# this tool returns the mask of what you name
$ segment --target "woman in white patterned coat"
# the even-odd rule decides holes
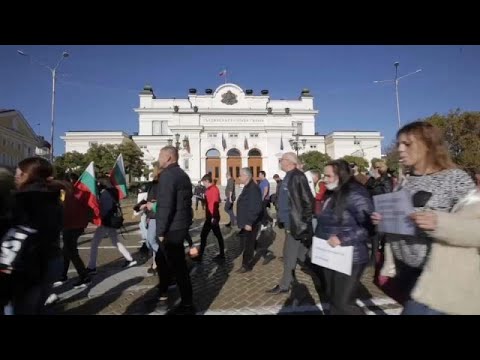
[[[397,134],[397,147],[402,165],[411,168],[411,176],[398,188],[408,190],[412,195],[415,212],[430,211],[436,211],[446,213],[450,212],[457,202],[468,194],[475,186],[469,175],[455,166],[450,157],[441,130],[426,122],[414,122],[403,127]],[[405,309],[407,313],[410,305],[415,305],[410,297],[411,292],[422,272],[432,247],[433,238],[430,233],[417,226],[416,234],[412,236],[393,234],[387,234],[386,239],[392,250],[395,266],[395,283],[399,291],[404,294],[406,299]],[[381,221],[381,214],[373,213],[372,218],[373,222],[377,224]]]

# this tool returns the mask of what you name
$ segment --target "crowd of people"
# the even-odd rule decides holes
[[[323,169],[304,170],[304,166],[294,152],[283,153],[278,166],[286,175],[282,178],[275,173],[276,192],[272,193],[266,172],[261,171],[257,182],[249,167],[240,169],[241,190],[237,199],[235,179],[228,173],[224,196],[224,209],[229,218],[226,228],[238,227],[238,239],[243,245],[242,263],[237,272],[241,274],[254,271],[255,257],[263,256],[265,265],[276,257],[268,246],[260,243],[261,236],[275,228],[285,233],[282,255],[283,274],[267,292],[273,295],[289,293],[297,282],[296,269],[298,263],[309,268],[320,283],[333,315],[356,315],[364,313],[355,303],[360,280],[367,266],[372,263],[376,269],[373,281],[389,295],[403,305],[405,315],[456,314],[480,314],[480,175],[471,176],[451,161],[441,130],[425,122],[414,122],[403,127],[396,135],[402,175],[392,173],[384,161],[377,161],[368,174],[362,173],[357,165],[341,160],[330,161]],[[99,209],[95,215],[84,199],[85,193],[78,185],[78,176],[70,173],[65,180],[55,180],[51,163],[35,156],[20,162],[14,177],[5,170],[0,170],[0,229],[2,236],[0,259],[0,313],[8,303],[16,314],[41,314],[53,287],[66,282],[70,261],[79,275],[75,287],[87,287],[96,273],[97,254],[100,241],[107,236],[125,259],[124,268],[135,266],[137,262],[118,238],[120,199],[108,176],[97,180]],[[218,242],[218,254],[212,259],[222,265],[228,254],[220,225],[221,193],[211,174],[205,174],[193,189],[189,176],[178,166],[178,149],[167,145],[160,152],[151,182],[141,188],[134,211],[140,218],[140,231],[144,244],[141,250],[152,261],[148,273],[158,275],[158,306],[174,314],[192,314],[196,313],[187,256],[199,265],[204,261],[208,235],[212,230]],[[414,212],[408,216],[415,227],[414,235],[378,232],[384,218],[374,207],[373,197],[404,190],[410,194]],[[353,247],[351,275],[314,264],[311,259],[313,241],[323,241],[331,247]],[[88,266],[84,264],[78,253],[78,240],[94,217],[100,218],[92,240]],[[193,199],[206,213],[200,236],[200,247],[194,246],[189,230],[193,222]],[[169,287],[174,284],[179,288],[181,303],[168,310]]]

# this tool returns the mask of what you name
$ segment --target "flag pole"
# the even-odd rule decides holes
[[[227,82],[227,74],[228,72],[226,67],[225,70],[225,75],[224,77],[225,81],[225,85]]]

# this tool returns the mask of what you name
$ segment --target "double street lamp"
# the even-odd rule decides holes
[[[298,122],[297,125],[297,129],[294,135],[293,134],[294,138],[289,140],[290,145],[296,152],[297,157],[298,157],[298,153],[300,149],[305,149],[307,141],[307,139],[303,138],[304,139],[300,139],[300,126],[301,126]]]
[[[51,113],[51,137],[50,160],[53,164],[54,152],[54,141],[55,119],[55,91],[56,77],[57,71],[62,61],[68,57],[69,57],[69,53],[64,50],[57,64],[53,67],[46,65],[38,61],[23,51],[17,49],[17,53],[22,56],[29,57],[31,61],[36,63],[46,68],[51,72],[52,78],[52,90]]]
[[[395,62],[394,64],[395,68],[395,77],[394,79],[386,80],[374,81],[374,83],[394,82],[395,86],[396,103],[397,111],[398,130],[400,130],[401,126],[400,108],[399,101],[399,92],[398,88],[399,82],[402,79],[420,72],[422,71],[422,69],[418,69],[415,71],[402,76],[398,77],[398,72],[399,62]],[[403,175],[402,174],[402,168],[400,164],[399,169],[399,176]]]
[[[180,134],[176,133],[178,134],[175,134],[175,138],[176,142],[175,143],[175,147],[179,150],[181,149],[180,145],[184,146],[183,147],[183,149],[187,149],[188,151],[189,144],[189,140],[187,136],[186,135],[180,144]],[[173,145],[173,139],[168,139],[168,145],[171,146]]]
[[[422,71],[422,69],[419,69],[415,71],[402,76],[398,77],[398,72],[399,62],[395,62],[394,64],[395,68],[395,77],[394,79],[386,80],[374,81],[374,83],[378,83],[393,82],[395,85],[396,105],[397,109],[397,113],[398,129],[400,129],[401,125],[400,111],[399,98],[399,91],[398,89],[399,81],[404,78],[413,75]]]

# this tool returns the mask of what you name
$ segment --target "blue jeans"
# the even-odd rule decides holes
[[[148,220],[146,214],[142,214],[140,219],[139,226],[141,233],[141,238],[146,241],[147,237],[147,233],[148,233],[146,225]]]
[[[409,300],[405,305],[405,306],[401,315],[445,315],[445,314],[439,311],[433,309],[423,304],[417,302],[413,300]]]
[[[159,248],[159,246],[157,242],[156,229],[156,219],[147,219],[148,221],[148,225],[146,241],[147,247],[155,253],[157,253]]]

